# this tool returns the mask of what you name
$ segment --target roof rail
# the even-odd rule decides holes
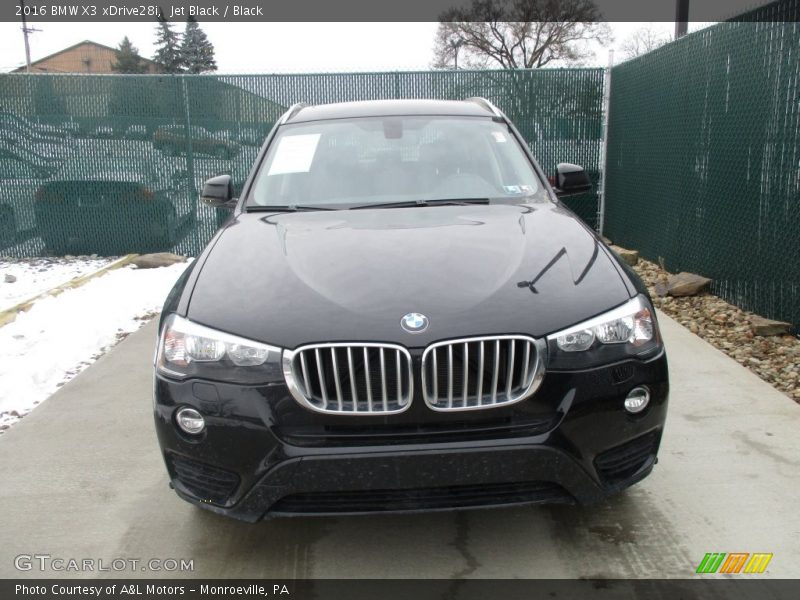
[[[280,124],[284,124],[291,118],[297,114],[301,109],[308,106],[308,104],[301,102],[299,102],[292,105],[283,115],[280,120]]]
[[[488,110],[493,113],[497,117],[503,117],[503,114],[495,105],[485,98],[481,97],[470,97],[463,100],[468,102],[472,102]]]

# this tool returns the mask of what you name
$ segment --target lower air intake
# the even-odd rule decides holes
[[[572,503],[574,498],[560,486],[551,482],[520,482],[500,484],[473,485],[395,490],[374,490],[296,494],[282,498],[272,507],[271,512],[293,514],[316,514],[351,513],[427,510],[484,507],[503,505],[547,503]]]
[[[597,456],[595,460],[595,465],[602,480],[609,485],[621,482],[631,477],[649,461],[656,451],[658,436],[657,432],[651,432],[621,445],[606,451]]]
[[[202,501],[207,501],[217,504],[224,504],[237,488],[239,484],[239,476],[235,473],[170,453],[168,459],[170,470],[179,483],[190,493]]]

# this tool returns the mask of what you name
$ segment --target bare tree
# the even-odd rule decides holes
[[[649,52],[669,42],[670,38],[669,34],[663,31],[658,30],[652,26],[647,26],[639,29],[623,41],[620,48],[625,58],[630,59],[634,58]]]
[[[539,68],[552,63],[565,63],[578,64],[594,56],[591,46],[594,41],[604,46],[612,40],[610,29],[606,23],[599,22],[601,14],[592,0],[473,0],[468,8],[451,8],[440,15],[434,50],[433,68],[451,68],[456,64],[472,68],[500,67],[504,69]]]

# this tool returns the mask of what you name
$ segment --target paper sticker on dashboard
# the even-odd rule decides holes
[[[305,134],[303,135],[285,136],[281,138],[269,169],[268,175],[309,172],[320,138],[320,134]]]

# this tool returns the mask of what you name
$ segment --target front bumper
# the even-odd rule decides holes
[[[513,407],[499,407],[462,415],[435,415],[416,397],[410,410],[402,415],[383,417],[313,415],[298,405],[284,385],[249,387],[198,381],[177,382],[155,376],[155,426],[175,491],[184,499],[212,511],[249,521],[277,515],[400,512],[544,503],[594,503],[645,478],[654,466],[666,415],[668,392],[667,360],[663,352],[649,361],[633,360],[581,372],[549,372],[537,394]],[[173,423],[177,406],[192,406],[206,417],[207,428],[197,439],[184,435]],[[647,385],[652,394],[646,411],[634,416],[624,411],[622,403],[627,392],[638,385]]]

